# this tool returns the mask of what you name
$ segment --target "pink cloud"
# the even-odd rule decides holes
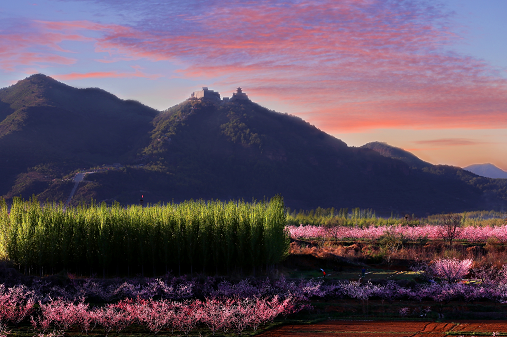
[[[161,77],[161,75],[150,74],[146,74],[140,71],[140,69],[136,69],[136,71],[132,73],[123,73],[115,71],[103,72],[76,73],[64,74],[52,76],[56,79],[64,81],[67,80],[75,80],[89,78],[130,78],[139,77],[144,78],[155,79]]]
[[[334,131],[388,127],[433,128],[466,127],[506,127],[507,123],[505,116],[507,105],[507,81],[494,75],[488,65],[475,59],[441,51],[440,47],[457,38],[453,33],[430,20],[410,21],[388,8],[379,15],[368,15],[361,10],[377,1],[338,4],[324,1],[317,6],[301,5],[287,8],[264,2],[260,5],[237,8],[222,6],[209,14],[191,18],[194,23],[208,27],[210,34],[190,35],[184,39],[170,40],[155,48],[150,44],[142,46],[144,55],[159,54],[184,57],[190,51],[199,56],[180,72],[183,76],[209,78],[228,76],[220,83],[238,83],[261,97],[277,98],[286,102],[293,102],[311,113],[309,119],[327,130]],[[151,32],[137,32],[137,40],[142,40],[140,36]],[[345,24],[336,23],[339,17]]]
[[[225,0],[216,5],[212,2],[202,7],[189,6],[192,10],[174,14],[171,20],[158,8],[145,8],[146,18],[129,26],[99,24],[87,21],[59,22],[37,21],[38,32],[32,32],[20,43],[12,36],[7,38],[15,45],[10,56],[0,61],[0,68],[11,69],[16,66],[16,56],[29,54],[32,43],[46,47],[47,51],[22,58],[21,64],[52,63],[69,64],[76,60],[60,56],[65,52],[59,45],[64,39],[94,43],[95,51],[109,55],[96,61],[106,63],[144,59],[155,61],[170,61],[181,66],[178,76],[191,78],[218,79],[217,85],[243,86],[252,99],[275,99],[294,105],[311,122],[330,133],[379,128],[507,128],[507,81],[482,61],[447,51],[460,37],[453,33],[451,17],[440,9],[423,0],[408,0],[402,3],[373,0],[337,1],[331,0],[290,2],[262,0],[254,2],[240,2]],[[128,76],[111,70],[86,74],[72,73],[65,76],[69,79],[85,76]],[[0,56],[9,52],[0,41]]]
[[[59,53],[69,53],[70,51],[62,49],[59,44],[64,41],[81,41],[79,42],[93,41],[93,39],[76,33],[63,30],[59,31],[49,30],[43,22],[35,21],[30,23],[22,23],[23,27],[15,30],[9,29],[5,29],[0,36],[0,69],[8,71],[13,71],[16,67],[23,66],[56,64],[69,65],[75,63],[77,59],[74,57],[68,57],[60,55]]]

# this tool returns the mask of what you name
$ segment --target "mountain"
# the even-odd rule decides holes
[[[471,172],[480,176],[490,178],[500,178],[507,179],[507,172],[504,171],[492,164],[488,163],[486,164],[476,164],[468,166],[464,168],[463,169]]]
[[[180,201],[191,198],[216,199],[260,199],[278,194],[283,195],[287,205],[292,208],[338,207],[354,207],[373,208],[381,214],[400,213],[434,213],[482,208],[491,209],[503,203],[494,194],[489,198],[477,187],[463,180],[453,168],[440,168],[432,172],[412,169],[402,161],[385,157],[370,149],[351,147],[297,117],[268,110],[249,100],[220,103],[210,101],[188,100],[161,113],[154,120],[150,144],[142,150],[142,166],[126,167],[124,172],[115,171],[91,175],[88,179],[99,187],[92,190],[100,200],[116,192],[114,199],[126,203],[135,201],[139,191],[143,191],[145,202]],[[83,191],[82,197],[85,201],[89,195]],[[477,176],[470,174],[470,179]]]
[[[386,143],[382,142],[371,142],[362,146],[361,148],[365,148],[373,150],[377,152],[383,156],[391,158],[400,160],[404,162],[411,167],[420,169],[425,168],[431,167],[433,165],[420,159],[416,156],[409,152],[399,148],[391,146]]]
[[[500,181],[479,175],[471,171],[452,166],[444,165],[433,165],[421,160],[414,155],[402,149],[391,146],[385,143],[374,142],[363,145],[363,148],[370,148],[376,151],[380,154],[386,157],[401,160],[411,166],[412,170],[429,174],[434,177],[439,177],[446,183],[451,180],[458,180],[481,191],[482,196],[480,204],[481,206],[477,205],[476,208],[505,210],[505,200],[507,200],[507,180]]]
[[[49,186],[56,177],[60,178],[74,170],[109,163],[129,161],[136,154],[140,147],[145,146],[149,141],[148,133],[152,127],[151,121],[159,112],[134,101],[124,101],[105,91],[97,88],[77,89],[66,85],[44,75],[38,74],[29,77],[8,88],[0,89],[0,158],[2,179],[0,185],[1,194],[9,196],[31,192],[30,186],[33,182],[41,186],[32,191],[35,193],[44,186]]]
[[[75,89],[43,75],[34,75],[0,91],[0,158],[9,164],[0,166],[0,173],[5,179],[0,187],[0,194],[8,198],[19,195],[28,199],[33,193],[41,200],[66,200],[74,184],[71,180],[77,171],[91,172],[78,187],[72,201],[76,204],[94,200],[127,204],[138,203],[142,194],[146,203],[181,201],[191,199],[228,199],[261,200],[281,193],[288,207],[308,209],[318,207],[371,208],[380,214],[401,213],[423,214],[482,209],[500,209],[507,204],[507,186],[500,181],[480,177],[462,169],[443,166],[423,165],[406,153],[395,158],[386,157],[367,147],[349,147],[342,141],[329,135],[298,117],[269,110],[249,100],[244,93],[239,92],[229,101],[218,100],[219,94],[196,96],[160,113],[135,101],[124,101],[100,89]]]

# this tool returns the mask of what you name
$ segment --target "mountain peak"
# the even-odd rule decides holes
[[[487,163],[483,164],[476,164],[465,167],[463,169],[483,177],[496,179],[497,178],[501,178],[506,179],[507,177],[507,172],[504,171],[494,165],[490,163]]]
[[[58,84],[56,85],[68,86],[51,77],[44,74],[38,73],[39,74],[35,74],[31,75],[24,79],[20,81],[18,81],[16,85],[24,84],[40,86],[44,86]]]
[[[43,163],[52,163],[60,168],[67,167],[71,171],[78,165],[93,166],[110,162],[120,162],[127,157],[135,157],[140,143],[149,141],[147,133],[151,128],[151,122],[158,112],[137,102],[122,100],[102,89],[79,89],[69,86],[43,74],[34,74],[7,88],[0,89],[0,158],[8,158],[8,166],[0,170],[5,183],[0,185],[0,195],[6,195],[5,184],[13,186],[18,174]]]
[[[32,106],[48,105],[49,103],[47,92],[49,88],[56,87],[62,87],[66,85],[57,81],[50,77],[42,74],[35,74],[26,78],[7,88],[0,89],[0,101],[9,104],[11,109],[16,110]]]
[[[51,77],[41,73],[36,73],[38,74],[33,74],[24,79],[24,80],[39,81],[45,80],[46,81],[52,81],[57,82],[56,80]]]
[[[411,153],[400,148],[395,147],[388,144],[384,142],[371,142],[362,146],[362,148],[367,148],[375,151],[382,155],[382,156],[400,160],[412,167],[421,168],[431,166],[431,164],[424,161],[420,159],[416,156]]]

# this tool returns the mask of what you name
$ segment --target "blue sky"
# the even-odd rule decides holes
[[[63,0],[21,1],[0,4],[0,87],[5,87],[34,73],[44,73],[74,87],[100,87],[124,99],[136,99],[161,111],[186,99],[191,92],[205,85],[228,97],[240,85],[251,99],[268,108],[297,115],[352,146],[358,146],[371,141],[383,141],[410,151],[428,162],[461,166],[489,162],[507,170],[507,26],[502,22],[507,12],[507,0],[364,0],[276,1],[262,0],[253,2],[223,1],[175,1]]]

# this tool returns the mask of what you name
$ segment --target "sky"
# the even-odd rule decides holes
[[[254,101],[270,109],[296,115],[354,147],[377,140],[402,148],[431,163],[464,167],[472,164],[491,163],[507,171],[507,26],[504,19],[507,13],[507,0],[295,0],[291,1],[169,0],[18,0],[0,2],[0,87],[6,87],[32,74],[42,73],[74,87],[99,87],[123,99],[134,99],[159,110],[164,110],[188,98],[192,92],[206,86],[229,98],[238,86]]]

